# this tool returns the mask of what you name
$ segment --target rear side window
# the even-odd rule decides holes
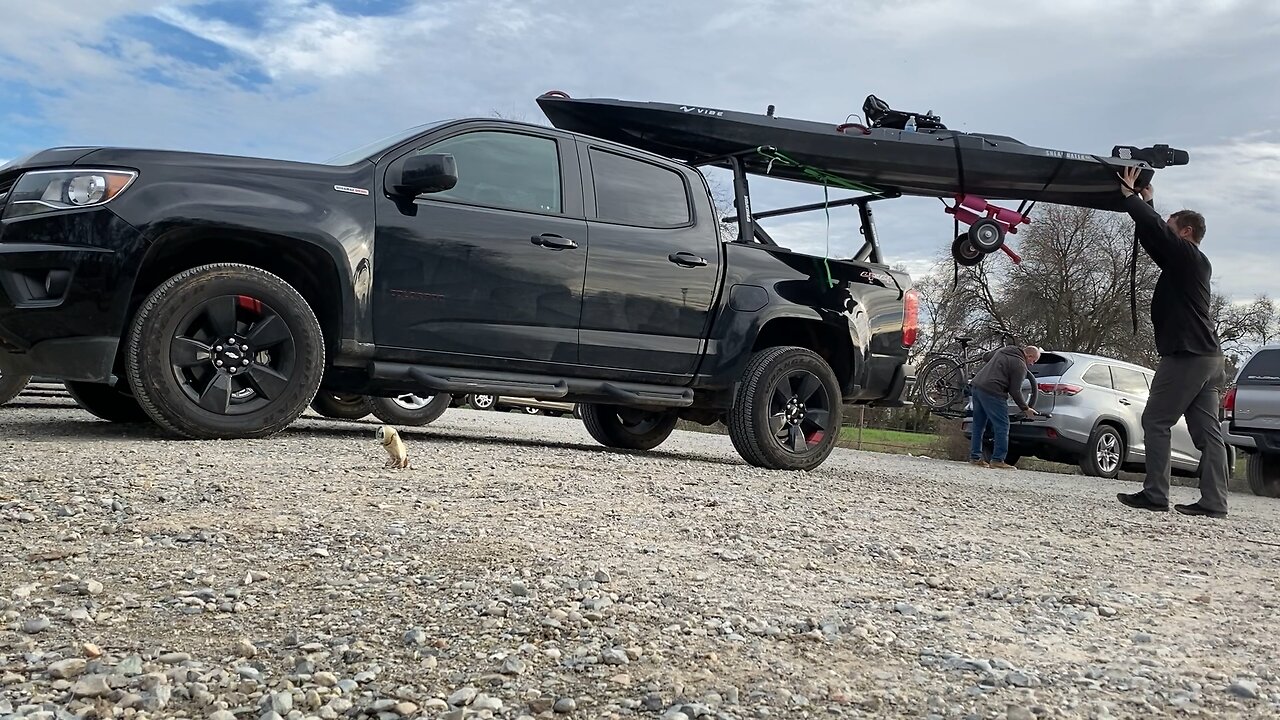
[[[688,224],[691,218],[690,203],[683,177],[674,171],[649,163],[598,150],[590,149],[590,158],[597,218],[602,221],[654,228],[678,227]]]
[[[1237,385],[1280,385],[1280,350],[1263,350],[1255,354],[1246,364],[1239,374]]]
[[[1108,365],[1096,364],[1092,366],[1083,374],[1082,379],[1085,383],[1092,385],[1109,389],[1113,388],[1111,371]]]
[[[1063,375],[1072,364],[1070,360],[1063,356],[1052,353],[1042,353],[1038,361],[1030,366],[1029,369],[1037,378],[1044,377],[1059,377]]]
[[[1116,391],[1138,396],[1145,396],[1150,392],[1144,374],[1133,369],[1118,367],[1111,367]]]

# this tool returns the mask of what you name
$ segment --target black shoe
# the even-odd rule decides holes
[[[1210,510],[1202,506],[1198,502],[1189,505],[1179,504],[1174,506],[1176,511],[1185,515],[1201,516],[1205,516],[1219,519],[1227,517],[1227,511],[1216,511]]]
[[[1169,506],[1166,504],[1157,504],[1148,499],[1144,492],[1130,494],[1118,493],[1117,497],[1120,502],[1132,508],[1163,512],[1169,511]]]

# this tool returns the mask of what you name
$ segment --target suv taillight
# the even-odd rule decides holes
[[[1222,399],[1222,419],[1232,419],[1234,415],[1234,409],[1237,391],[1236,385],[1232,385],[1227,390]]]
[[[1039,392],[1046,395],[1057,396],[1073,396],[1084,390],[1081,386],[1070,384],[1056,383],[1039,383],[1038,388]]]
[[[912,347],[918,338],[919,324],[919,292],[913,288],[906,291],[904,295],[903,345],[907,347]]]

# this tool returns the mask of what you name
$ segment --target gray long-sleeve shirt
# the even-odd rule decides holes
[[[1021,392],[1021,386],[1026,377],[1027,367],[1026,360],[1021,346],[1011,345],[1000,349],[975,376],[972,383],[974,387],[999,396],[1009,395],[1023,411],[1028,409]]]

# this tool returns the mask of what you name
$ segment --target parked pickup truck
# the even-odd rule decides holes
[[[1267,345],[1256,350],[1241,366],[1223,398],[1221,419],[1224,438],[1228,444],[1239,448],[1247,454],[1246,475],[1253,493],[1260,496],[1280,497],[1280,345]]]
[[[900,405],[908,350],[916,339],[917,300],[908,274],[885,266],[874,243],[857,260],[825,260],[778,247],[761,232],[726,243],[705,177],[697,168],[626,146],[537,125],[492,119],[470,119],[426,125],[317,163],[140,149],[65,147],[40,151],[0,167],[0,366],[7,372],[56,376],[88,411],[111,422],[149,421],[187,438],[260,438],[279,432],[297,419],[320,389],[385,397],[408,393],[488,393],[583,403],[583,423],[598,443],[618,449],[651,449],[666,439],[680,418],[708,425],[724,420],[737,451],[752,465],[776,469],[811,469],[827,458],[840,432],[843,404]]]

